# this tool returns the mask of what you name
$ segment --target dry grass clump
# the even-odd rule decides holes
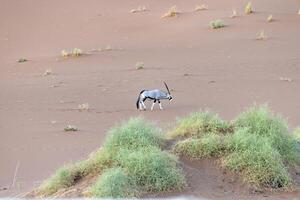
[[[232,15],[229,17],[233,18],[237,17],[237,11],[234,9],[232,9]]]
[[[273,16],[271,15],[269,15],[267,19],[267,22],[272,22],[273,20]]]
[[[41,75],[43,76],[47,76],[51,74],[52,74],[52,70],[50,69],[46,69],[46,71]]]
[[[245,14],[249,14],[253,13],[253,9],[252,4],[251,2],[248,2],[245,7],[244,12],[245,10]]]
[[[174,6],[172,6],[164,15],[163,14],[161,18],[172,17],[177,17],[179,13],[177,10],[177,8],[175,4]]]
[[[144,63],[142,62],[138,62],[135,64],[135,68],[138,70],[144,69]]]
[[[83,51],[82,50],[78,48],[75,48],[71,51],[73,52],[67,52],[66,50],[62,50],[61,52],[61,56],[64,58],[67,58],[71,56],[77,57],[83,55]]]
[[[200,5],[196,5],[194,11],[198,11],[207,10],[208,8],[208,6],[204,4]]]
[[[147,11],[147,9],[145,5],[141,6],[139,6],[137,7],[139,8],[130,10],[131,13],[135,13]]]
[[[64,128],[65,133],[66,132],[74,131],[78,131],[80,130],[76,127],[72,125],[66,125],[68,126]]]
[[[16,62],[22,63],[23,62],[27,62],[28,60],[27,59],[22,57],[23,58],[21,58]]]
[[[292,184],[292,179],[287,169],[290,166],[300,166],[300,151],[298,138],[300,134],[300,131],[296,130],[293,137],[288,134],[288,130],[286,122],[279,116],[273,115],[266,106],[253,106],[238,116],[232,123],[233,129],[228,129],[231,131],[224,131],[224,128],[213,128],[211,132],[209,127],[223,127],[221,120],[206,114],[200,118],[205,120],[193,120],[189,117],[182,120],[187,126],[181,124],[177,127],[183,135],[187,136],[183,140],[177,141],[173,148],[174,152],[179,155],[188,157],[192,159],[200,159],[212,157],[216,157],[221,159],[223,167],[241,175],[246,182],[257,187],[280,188],[288,189]],[[194,134],[196,129],[192,128],[194,124],[201,124],[202,128],[195,132],[202,134]]]
[[[300,8],[298,11],[298,15],[300,15]]]
[[[85,111],[89,110],[89,104],[87,103],[82,103],[84,104],[79,104],[78,106],[78,110],[81,111]]]
[[[264,30],[261,30],[258,35],[256,39],[257,40],[264,40],[268,39],[267,35],[265,34]]]
[[[214,29],[216,29],[221,28],[225,26],[222,20],[218,19],[216,20],[210,21],[210,27]]]

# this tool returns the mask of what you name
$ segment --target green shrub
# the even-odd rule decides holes
[[[66,188],[72,186],[76,178],[74,172],[73,174],[69,167],[66,166],[59,168],[54,175],[47,180],[41,185],[38,192],[44,195],[49,195],[54,193],[58,190],[62,188]]]
[[[117,126],[111,129],[107,138],[105,142],[104,147],[109,152],[113,153],[117,151],[121,148],[136,150],[146,147],[153,146],[159,147],[163,144],[164,140],[160,131],[160,130],[153,125],[147,122],[141,118],[131,118],[128,122],[124,123],[120,126]]]
[[[207,112],[199,112],[193,113],[188,116],[184,118],[179,120],[177,127],[172,131],[169,134],[171,138],[174,138],[179,136],[184,137],[189,136],[193,136],[200,137],[204,134],[209,133],[216,133],[214,134],[229,132],[227,131],[232,131],[232,126],[231,128],[230,124],[222,120],[218,117],[218,115],[210,113],[211,112],[205,111]]]
[[[268,138],[271,144],[281,155],[284,159],[290,162],[295,162],[295,156],[297,152],[295,140],[290,136],[289,137],[288,129],[286,121],[279,116],[274,116],[269,110],[267,106],[253,106],[238,116],[234,123],[236,129],[242,129],[247,128],[249,134],[253,134]]]
[[[240,172],[248,183],[258,186],[273,187],[271,188],[288,187],[291,183],[291,179],[286,168],[284,166],[282,157],[275,147],[272,146],[272,142],[270,138],[249,132],[249,129],[240,129],[226,139],[228,149],[231,153],[224,158],[224,165],[229,169],[236,172]]]
[[[220,135],[212,134],[207,134],[202,137],[197,139],[193,138],[189,138],[183,141],[178,142],[174,147],[174,152],[182,156],[186,156],[190,158],[197,159],[207,158],[212,157],[219,156],[224,153],[223,152],[224,148],[222,143],[222,139]]]
[[[221,28],[225,26],[222,20],[218,19],[216,20],[210,21],[210,27],[214,29],[216,29]]]
[[[185,179],[181,171],[177,166],[177,161],[176,157],[160,150],[154,147],[149,147],[134,151],[127,150],[125,149],[121,150],[117,158],[117,161],[120,167],[122,167],[127,174],[132,178],[136,185],[140,187],[142,192],[155,192],[175,190],[181,189],[185,184]]]
[[[98,179],[96,183],[90,189],[90,193],[95,197],[118,198],[133,197],[137,196],[139,192],[138,193],[137,187],[134,183],[132,179],[126,174],[125,173],[123,169],[119,168],[112,168],[107,170],[106,170]]]
[[[300,142],[300,127],[296,129],[295,129],[293,133],[293,137],[299,144]]]

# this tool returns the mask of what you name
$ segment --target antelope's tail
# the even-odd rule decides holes
[[[140,93],[136,102],[136,108],[139,109],[140,109],[140,95],[146,90],[142,90]]]

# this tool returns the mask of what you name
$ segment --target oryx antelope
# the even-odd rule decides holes
[[[162,110],[163,108],[161,104],[160,100],[165,99],[172,100],[172,96],[171,95],[168,87],[166,83],[164,81],[164,84],[168,92],[168,93],[165,92],[157,89],[151,90],[143,90],[141,91],[137,100],[136,105],[137,109],[144,110],[146,110],[146,107],[144,101],[147,99],[153,100],[154,101],[151,107],[151,109],[152,111],[156,102],[156,100],[159,104],[159,108]]]

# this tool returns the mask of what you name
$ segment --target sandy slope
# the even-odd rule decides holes
[[[199,13],[191,12],[198,1],[191,0],[181,1],[167,0],[161,1],[139,0],[107,1],[103,0],[75,1],[2,0],[0,8],[0,141],[0,188],[8,187],[12,184],[16,163],[20,164],[13,190],[0,191],[0,197],[27,191],[47,177],[58,167],[65,163],[83,158],[102,143],[107,130],[116,123],[133,116],[141,115],[156,122],[166,129],[176,118],[192,111],[208,108],[219,113],[224,119],[231,119],[244,108],[254,102],[261,103],[268,102],[273,109],[287,118],[292,128],[300,124],[300,50],[299,46],[300,18],[296,14],[300,5],[298,0],[281,1],[277,0],[252,1],[256,13],[249,16],[243,16],[233,19],[229,18],[233,6],[241,14],[245,1],[232,0],[224,1],[212,0],[206,2],[210,9]],[[166,81],[173,90],[174,102],[163,102],[165,111],[137,112],[134,106],[139,90],[149,88],[163,88],[162,81]],[[61,50],[77,47],[85,51],[105,46],[110,44],[115,50],[95,53],[78,58],[62,60],[58,58]],[[175,4],[182,13],[178,18],[160,19],[161,15],[170,7]],[[208,28],[209,20],[222,18],[227,26],[220,30],[212,30]],[[80,132],[64,134],[63,129],[68,123],[80,127]],[[146,5],[149,11],[141,13],[132,14],[128,11],[140,5]],[[80,112],[75,109],[79,104],[88,102],[91,108],[90,112]],[[262,28],[270,38],[265,41],[255,41],[256,36]],[[134,66],[137,61],[144,61],[146,70],[137,71]],[[44,77],[40,75],[48,68],[52,69],[52,74]],[[275,21],[267,24],[266,19],[269,14],[273,14]],[[21,57],[25,57],[31,61],[24,63],[15,62]],[[293,82],[281,81],[280,77],[292,78]]]

